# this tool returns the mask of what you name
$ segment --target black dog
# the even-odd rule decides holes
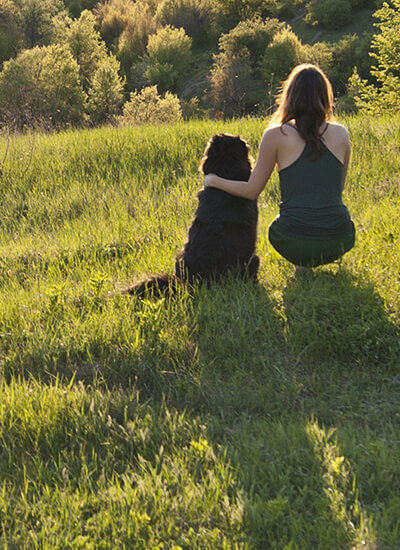
[[[126,291],[130,294],[139,294],[168,292],[177,283],[186,282],[193,283],[197,281],[210,282],[217,281],[229,272],[244,279],[256,280],[259,263],[259,258],[255,254],[258,212],[256,200],[249,200],[237,197],[212,187],[202,190],[198,195],[199,204],[189,231],[188,240],[175,262],[175,275],[155,275],[135,284]],[[249,179],[251,171],[251,159],[248,146],[240,137],[227,134],[219,134],[212,137],[208,143],[199,170],[204,174],[213,173],[224,178],[245,181]]]

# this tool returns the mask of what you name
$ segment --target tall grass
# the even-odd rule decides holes
[[[3,139],[0,145],[1,172],[0,265],[0,544],[3,548],[300,549],[400,549],[399,357],[400,175],[400,118],[375,120],[356,117],[344,120],[352,136],[353,156],[344,199],[357,226],[357,246],[339,262],[316,269],[313,277],[293,279],[292,268],[267,243],[267,228],[279,210],[279,188],[275,175],[259,200],[260,218],[258,240],[261,268],[258,288],[232,279],[211,288],[182,289],[176,299],[140,300],[119,293],[121,288],[145,274],[173,270],[174,256],[184,243],[202,181],[196,170],[209,137],[219,131],[239,133],[249,141],[254,156],[265,123],[260,119],[245,119],[228,122],[195,121],[173,126],[94,130]]]

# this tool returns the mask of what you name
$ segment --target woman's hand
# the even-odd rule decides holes
[[[218,178],[219,177],[212,173],[208,173],[210,174],[205,175],[203,181],[205,189],[206,188],[208,187],[212,187],[216,180],[216,178]]]

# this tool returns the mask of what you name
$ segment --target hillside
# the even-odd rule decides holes
[[[331,79],[339,111],[356,111],[354,96],[349,92],[348,83],[355,67],[362,79],[376,84],[370,73],[372,61],[369,55],[374,32],[373,15],[379,6],[371,0],[244,0],[239,2],[228,0],[98,0],[0,0],[0,129],[3,133],[39,129],[48,131],[79,127],[96,127],[111,123],[115,125],[126,121],[133,94],[156,87],[159,97],[172,93],[179,107],[175,119],[212,118],[216,115],[227,119],[246,115],[265,116],[270,112],[281,84],[296,64],[307,62],[319,65]]]
[[[279,208],[276,176],[259,199],[258,247],[261,258],[260,284],[255,287],[232,280],[211,288],[183,289],[176,299],[139,300],[120,294],[119,289],[147,273],[172,270],[175,253],[183,246],[201,182],[196,169],[209,136],[222,130],[240,134],[249,140],[254,155],[265,121],[257,118],[222,122],[198,121],[151,127],[71,131],[51,136],[36,134],[1,141],[0,336],[1,389],[0,408],[0,545],[4,548],[233,549],[399,549],[400,503],[398,480],[400,475],[398,406],[400,341],[399,244],[400,211],[399,178],[400,118],[384,119],[353,117],[344,120],[352,136],[353,154],[345,198],[357,228],[357,246],[339,262],[315,270],[314,276],[295,280],[292,267],[272,250],[265,235]]]

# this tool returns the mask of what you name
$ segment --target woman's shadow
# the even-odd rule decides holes
[[[377,292],[373,284],[367,278],[358,278],[340,267],[336,273],[321,270],[301,276],[290,281],[283,294],[284,309],[286,318],[285,337],[288,351],[294,361],[297,373],[301,378],[304,394],[310,396],[304,403],[309,403],[310,413],[315,414],[329,423],[337,421],[334,411],[339,415],[348,414],[352,415],[363,414],[360,408],[362,402],[370,402],[372,396],[395,376],[400,350],[399,328],[391,322],[382,297]]]

